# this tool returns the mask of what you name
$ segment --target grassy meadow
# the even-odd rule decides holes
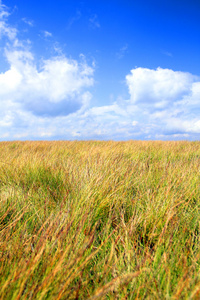
[[[150,142],[134,141],[122,142],[76,141],[72,142],[59,141],[55,142],[0,142],[0,299],[90,299],[200,299],[200,142]]]

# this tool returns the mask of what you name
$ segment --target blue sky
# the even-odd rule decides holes
[[[71,1],[63,0],[52,1],[42,0],[0,0],[0,140],[86,140],[90,139],[111,140],[127,140],[131,139],[154,140],[199,140],[200,133],[200,0],[150,0],[122,1],[106,0]]]

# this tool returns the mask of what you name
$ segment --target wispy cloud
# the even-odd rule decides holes
[[[17,33],[17,29],[13,27],[8,25],[7,22],[7,18],[8,18],[10,14],[9,15],[8,9],[5,5],[4,6],[0,0],[0,39],[1,37],[1,36],[5,36],[10,40],[15,40],[16,38]]]
[[[173,54],[170,52],[162,50],[161,53],[169,57],[173,57]]]
[[[56,55],[61,56],[63,56],[64,55],[63,50],[61,46],[58,42],[55,42],[53,46],[53,49]]]
[[[32,20],[30,20],[26,18],[22,18],[22,21],[28,25],[32,27],[34,26],[34,21]]]
[[[75,16],[71,17],[68,22],[66,29],[69,30],[75,22],[76,22],[80,19],[82,15],[80,11],[78,10],[77,9]]]
[[[7,8],[3,3],[2,5],[2,1],[0,0],[0,19],[1,19],[5,18],[9,16],[9,14],[7,10]]]
[[[41,31],[41,32],[45,38],[52,37],[52,33],[48,31]]]
[[[120,48],[120,50],[116,53],[116,57],[119,59],[122,59],[124,57],[128,50],[128,44],[125,44],[124,46]]]
[[[94,15],[93,15],[89,18],[89,22],[90,28],[94,29],[99,28],[101,27],[99,22],[98,17],[95,13]]]

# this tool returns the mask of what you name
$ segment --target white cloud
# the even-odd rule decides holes
[[[50,37],[52,37],[52,33],[48,31],[42,31],[43,34],[45,38]]]
[[[22,138],[29,139],[43,137],[49,137],[59,135],[66,135],[67,130],[62,126],[69,126],[69,122],[68,115],[83,112],[88,106],[92,96],[88,89],[94,84],[93,75],[94,69],[87,64],[85,59],[81,58],[79,61],[67,58],[65,55],[59,55],[46,59],[41,59],[38,63],[30,48],[30,43],[18,40],[18,31],[9,25],[7,18],[10,16],[5,7],[0,1],[0,32],[6,39],[4,50],[4,55],[9,66],[6,71],[0,72],[0,137],[9,139]]]
[[[132,105],[137,106],[138,110],[137,113],[139,117],[143,122],[143,126],[147,128],[147,123],[152,125],[149,131],[154,137],[160,133],[162,135],[163,131],[167,135],[171,135],[177,138],[177,134],[200,134],[200,78],[189,73],[183,72],[179,72],[168,69],[157,68],[156,70],[153,70],[145,68],[136,68],[130,71],[132,73],[126,76],[126,80],[130,95],[130,106]]]
[[[8,10],[7,12],[7,7],[4,5],[3,5],[1,0],[0,1],[0,19],[5,18],[3,17],[8,17],[9,15]]]
[[[198,121],[197,119],[191,120],[183,120],[176,118],[169,118],[171,119],[167,120],[166,126],[167,130],[171,131],[175,131],[179,133],[180,131],[182,134],[189,133],[193,133],[200,134],[200,117]]]
[[[46,60],[42,59],[39,66],[33,54],[30,49],[30,43],[18,40],[18,34],[17,30],[9,25],[7,21],[9,14],[6,7],[0,2],[0,31],[9,41],[5,43],[4,54],[6,59],[10,67],[4,72],[0,73],[0,105],[1,115],[4,116],[5,124],[7,124],[16,118],[16,110],[18,114],[28,112],[36,116],[55,117],[58,115],[67,115],[82,109],[87,106],[91,98],[91,94],[86,89],[93,85],[93,75],[94,69],[91,67],[82,59],[78,61],[66,58],[64,55],[59,55]],[[49,36],[49,31],[44,33]]]
[[[17,33],[17,29],[10,26],[9,27],[7,23],[7,19],[9,15],[9,14],[8,10],[6,6],[2,4],[1,0],[0,2],[0,39],[3,36],[5,36],[9,38],[9,40],[14,40],[16,37]]]
[[[185,97],[183,97],[183,101],[186,106],[187,104],[191,106],[196,105],[199,107],[200,107],[200,82],[194,82],[192,85],[191,89],[191,93],[189,95],[185,95]]]
[[[133,121],[132,124],[132,126],[134,126],[138,125],[138,121]]]
[[[127,75],[126,79],[130,94],[132,103],[142,103],[154,105],[158,105],[158,107],[160,102],[162,107],[167,105],[172,102],[177,101],[183,98],[183,96],[189,94],[191,90],[193,82],[198,78],[189,73],[175,71],[168,69],[157,68],[156,70],[153,70],[145,68],[137,68],[132,70],[131,69],[131,74]]]
[[[12,85],[7,88],[12,93],[19,85],[21,81],[27,88],[27,90],[22,88],[23,93],[28,99],[28,91],[30,99],[37,99],[37,96],[42,95],[38,101],[24,101],[20,100],[7,102],[7,116],[1,120],[0,125],[5,129],[11,127],[13,131],[9,134],[15,138],[19,138],[19,133],[23,139],[32,138],[46,138],[53,139],[57,138],[78,139],[115,139],[119,140],[134,139],[198,139],[200,132],[200,117],[199,102],[200,82],[196,81],[192,82],[191,79],[196,80],[197,78],[191,74],[186,73],[182,78],[188,77],[188,91],[183,93],[177,93],[175,89],[178,100],[172,94],[169,99],[170,105],[155,107],[159,102],[158,98],[152,100],[152,95],[147,99],[133,103],[131,95],[129,100],[120,101],[119,103],[115,102],[113,104],[99,107],[88,107],[82,110],[78,108],[73,110],[69,114],[69,100],[66,114],[60,113],[63,108],[62,98],[65,92],[69,95],[74,93],[81,98],[75,103],[81,103],[81,107],[90,100],[91,96],[90,92],[84,92],[76,93],[81,89],[82,85],[89,87],[92,83],[89,78],[93,71],[88,67],[83,69],[83,78],[78,77],[80,81],[68,86],[59,88],[60,77],[54,83],[51,75],[53,71],[57,74],[59,69],[61,78],[67,76],[70,67],[70,75],[74,80],[77,74],[81,73],[80,68],[80,64],[70,62],[65,58],[58,58],[54,61],[50,60],[45,62],[41,70],[37,70],[31,59],[26,69],[23,63],[24,72],[18,67],[19,73],[12,73],[15,80]],[[135,88],[141,98],[141,92],[138,87],[144,88],[144,85],[140,82]],[[152,78],[155,90],[157,90],[155,78]],[[49,99],[46,103],[43,99],[48,96],[49,94]],[[49,91],[47,86],[52,86]],[[145,76],[141,76],[142,82]],[[45,116],[44,110],[48,110]],[[160,84],[160,80],[158,80],[158,87]],[[49,118],[49,116],[54,116],[54,118]],[[20,128],[20,133],[16,130]],[[4,135],[9,133],[4,131]],[[11,76],[8,72],[7,77]],[[16,91],[16,98],[18,94]]]
[[[0,74],[0,96],[1,102],[8,101],[15,103],[21,104],[22,109],[29,111],[36,115],[52,116],[61,115],[66,115],[76,111],[87,105],[91,95],[84,89],[93,85],[93,69],[86,64],[68,59],[63,56],[58,56],[41,62],[40,70],[37,68],[32,53],[28,51],[16,50],[8,51],[7,49],[6,56],[11,68],[5,72]]]

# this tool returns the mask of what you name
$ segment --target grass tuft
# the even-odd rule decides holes
[[[200,295],[200,224],[199,220],[200,204],[200,142],[144,142],[140,141],[118,142],[87,141],[83,142],[15,142],[0,142],[0,299],[157,299],[199,299]]]

